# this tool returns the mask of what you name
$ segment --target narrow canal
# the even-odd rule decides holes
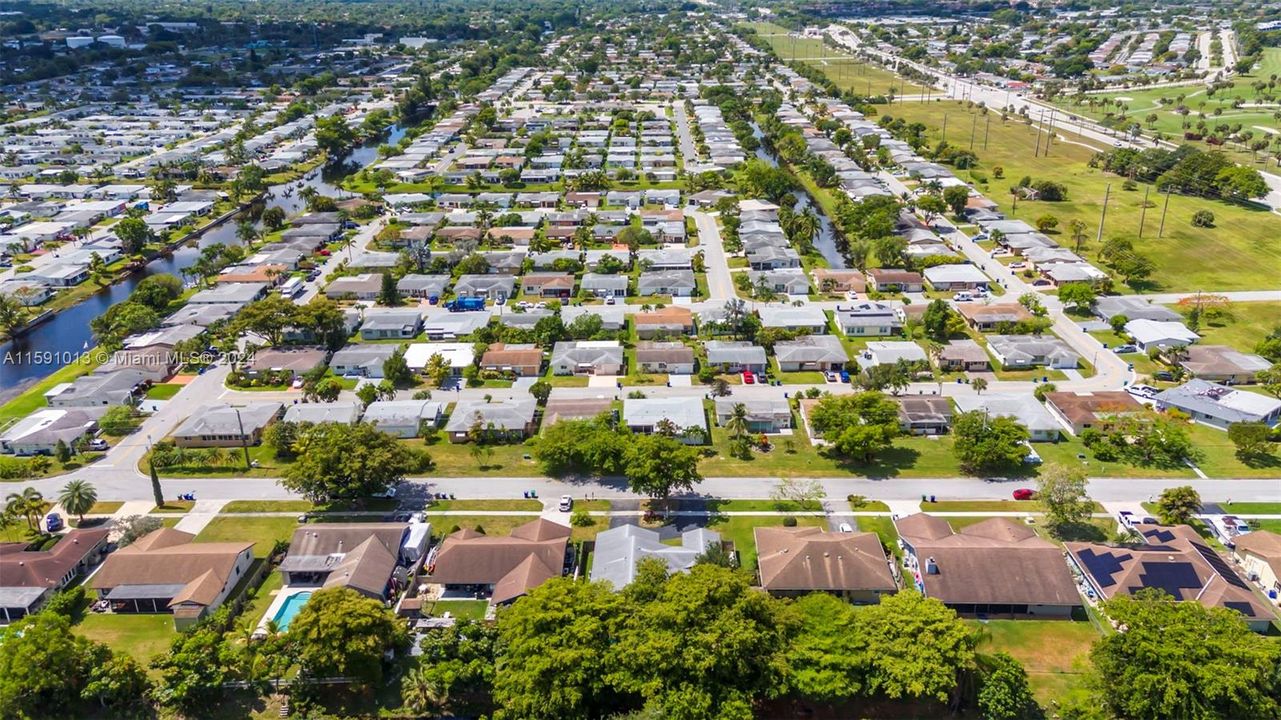
[[[815,204],[804,190],[798,190],[791,193],[796,200],[794,209],[800,212],[812,206],[819,219],[820,225],[819,232],[813,243],[815,247],[828,263],[831,269],[843,269],[848,267],[848,262],[842,250],[838,245],[836,235],[831,222],[822,209]],[[758,158],[767,162],[776,167],[780,165],[779,159],[767,145],[763,132],[754,121],[751,125],[754,135],[760,142],[755,154]]]
[[[336,186],[342,179],[377,160],[377,145],[384,143],[396,144],[407,132],[399,126],[391,126],[383,137],[360,146],[340,162],[327,164],[290,183],[272,187],[263,200],[250,206],[241,215],[203,233],[191,242],[153,260],[142,270],[66,309],[22,335],[0,344],[0,402],[6,401],[78,357],[85,349],[95,344],[89,323],[113,305],[126,299],[141,280],[149,275],[166,273],[178,276],[198,259],[202,248],[217,244],[231,245],[239,243],[236,233],[238,221],[248,218],[257,223],[266,207],[280,207],[291,217],[304,211],[306,203],[300,193],[306,187],[313,187],[319,194],[334,197],[346,197],[350,195]]]

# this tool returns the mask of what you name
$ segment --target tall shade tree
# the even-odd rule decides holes
[[[971,671],[975,667],[977,634],[960,620],[956,612],[936,600],[908,590],[883,598],[880,603],[860,611],[859,618],[865,638],[865,645],[869,666],[866,679],[868,693],[893,698],[916,698],[949,701],[958,690],[962,674]]]
[[[1281,658],[1281,645],[1250,630],[1236,611],[1224,608],[1206,608],[1196,601],[1176,602],[1159,591],[1146,589],[1132,597],[1122,596],[1104,603],[1104,612],[1125,631],[1107,635],[1096,642],[1090,654],[1095,683],[1094,703],[1106,711],[1107,716],[1135,720],[1166,720],[1176,718],[1203,720],[1262,720],[1281,716],[1281,676],[1277,672]]]
[[[383,674],[383,655],[389,650],[403,648],[409,643],[402,624],[380,601],[365,596],[349,588],[337,587],[315,592],[290,623],[287,637],[293,647],[303,672],[310,677],[345,677],[353,679],[359,686],[375,686],[381,682]]]
[[[287,469],[281,485],[314,499],[365,497],[388,489],[403,480],[407,473],[430,469],[431,459],[424,451],[407,447],[393,436],[365,423],[350,425],[335,423],[321,423],[303,429],[295,440],[294,449],[298,459]]]
[[[63,487],[58,497],[58,502],[68,513],[76,515],[83,524],[85,514],[93,507],[97,500],[96,490],[90,483],[84,480],[71,480]]]
[[[1188,523],[1194,516],[1201,511],[1202,503],[1198,492],[1192,486],[1176,486],[1163,490],[1157,500],[1158,515],[1163,523],[1171,525]]]
[[[795,607],[801,622],[800,628],[792,642],[789,658],[791,669],[791,689],[802,697],[817,702],[837,702],[863,694],[865,658],[861,633],[858,629],[858,612],[851,604],[828,593],[812,593],[797,600]]]

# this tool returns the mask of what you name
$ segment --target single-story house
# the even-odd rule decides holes
[[[705,414],[701,403],[682,398],[626,398],[623,407],[623,422],[636,433],[651,434],[668,423],[675,430],[677,438],[688,444],[704,444],[708,438]]]
[[[189,448],[222,447],[236,448],[260,443],[263,430],[281,415],[283,404],[276,401],[254,402],[243,406],[215,405],[201,407],[184,421],[171,435],[176,446]]]
[[[686,335],[693,334],[695,329],[691,309],[684,307],[668,306],[654,311],[637,313],[632,318],[638,337],[642,339],[651,339],[659,336]]]
[[[1097,316],[1106,321],[1119,315],[1131,320],[1140,319],[1145,319],[1157,321],[1182,322],[1183,318],[1180,314],[1169,308],[1154,304],[1144,298],[1132,296],[1103,296],[1096,299],[1092,310]]]
[[[73,381],[59,384],[43,394],[48,406],[58,408],[122,405],[132,405],[138,396],[139,390],[150,381],[145,374],[137,370],[123,369],[108,373],[94,373],[82,376]]]
[[[571,528],[541,518],[514,528],[509,536],[488,536],[471,529],[460,530],[446,537],[428,567],[428,582],[444,586],[445,591],[480,591],[489,595],[490,603],[497,605],[513,601],[550,579],[564,575],[570,558],[567,554]]]
[[[615,275],[594,273],[585,273],[582,278],[580,285],[584,294],[600,297],[624,297],[628,294],[629,276],[620,274]]]
[[[992,518],[955,531],[946,519],[919,513],[894,519],[910,574],[905,580],[925,595],[939,600],[962,615],[973,616],[1027,618],[1068,618],[1083,604],[1074,579],[1063,561],[1060,549],[1052,543],[1042,539],[1027,524],[1008,518]]]
[[[1158,588],[1178,601],[1197,602],[1208,608],[1228,608],[1239,613],[1252,630],[1265,633],[1276,619],[1275,610],[1259,600],[1246,581],[1188,525],[1169,526],[1138,524],[1133,527],[1146,544],[1119,547],[1087,542],[1065,542],[1064,546],[1069,561],[1085,582],[1092,597],[1103,601],[1122,595],[1131,595],[1145,588]]]
[[[611,412],[613,397],[587,398],[557,398],[553,397],[548,399],[544,409],[543,424],[544,428],[562,420],[571,420],[592,419],[602,414]]]
[[[1160,392],[1155,399],[1157,409],[1163,411],[1173,408],[1188,414],[1196,422],[1225,430],[1232,424],[1242,422],[1257,422],[1272,426],[1276,425],[1281,418],[1281,400],[1199,379],[1193,379],[1183,385]]]
[[[828,328],[826,315],[822,308],[815,305],[766,305],[759,308],[757,312],[760,318],[762,327],[806,332],[812,334],[825,334]]]
[[[443,296],[451,280],[450,276],[441,274],[435,275],[407,274],[397,282],[397,291],[402,297],[415,298],[439,298]]]
[[[1199,335],[1186,327],[1181,321],[1158,321],[1143,319],[1134,319],[1126,323],[1125,331],[1132,339],[1141,352],[1146,352],[1153,348],[1166,349],[1191,345],[1200,339]]]
[[[1029,431],[1029,439],[1033,442],[1053,442],[1058,440],[1062,428],[1060,424],[1031,393],[1027,393],[987,393],[970,395],[958,395],[952,398],[958,412],[970,412],[979,411],[993,417],[1003,416],[1012,418]]]
[[[413,343],[406,348],[404,357],[408,367],[415,372],[424,372],[433,356],[440,355],[449,368],[451,377],[461,377],[466,369],[475,364],[475,347],[472,343],[460,342],[440,342],[438,343]]]
[[[387,339],[406,339],[415,337],[421,331],[423,319],[420,313],[416,310],[408,310],[372,308],[365,312],[360,330],[361,338],[368,341]]]
[[[885,303],[870,301],[864,301],[848,306],[837,306],[834,315],[837,325],[843,334],[850,336],[889,336],[895,334],[902,326],[902,317],[895,307]]]
[[[706,362],[708,366],[729,373],[740,373],[746,371],[756,374],[764,374],[768,366],[767,356],[764,348],[747,341],[729,341],[711,340],[703,343],[707,356]]]
[[[329,354],[325,349],[312,347],[281,347],[279,348],[268,348],[256,351],[250,360],[244,367],[250,374],[289,371],[295,376],[303,375],[326,364]]]
[[[1257,530],[1236,537],[1232,551],[1247,577],[1256,581],[1271,598],[1281,594],[1281,534],[1264,530]],[[4,558],[0,556],[0,563]]]
[[[865,604],[878,603],[882,596],[897,593],[898,585],[893,570],[877,535],[869,532],[826,532],[821,527],[758,527],[754,529],[761,587],[772,595],[792,597],[817,592],[827,592],[852,602]]]
[[[940,369],[946,371],[958,370],[963,371],[985,371],[990,369],[990,362],[986,351],[975,341],[971,339],[949,340],[940,351],[937,358]]]
[[[288,405],[282,421],[293,423],[332,423],[348,425],[354,425],[360,418],[362,409],[360,403],[343,401],[328,403],[303,403]]]
[[[489,438],[515,440],[528,438],[536,432],[535,414],[536,404],[532,396],[527,398],[516,398],[486,402],[482,400],[461,400],[456,403],[445,426],[445,430],[451,443],[462,443],[470,440],[469,432],[477,422]]]
[[[742,405],[746,413],[747,429],[752,433],[774,434],[793,427],[792,411],[787,399],[741,399],[730,397],[715,398],[714,404],[717,425],[724,428],[736,411],[737,406]]]
[[[998,302],[990,304],[972,303],[959,303],[955,306],[957,311],[971,327],[981,332],[990,332],[998,330],[1003,326],[1013,329],[1013,325],[1030,320],[1034,317],[1022,304],[1015,302]]]
[[[297,529],[291,538],[288,553],[279,567],[285,585],[324,588],[346,587],[368,597],[383,601],[396,587],[394,574],[402,559],[403,547],[409,537],[411,525],[403,523],[311,523]]]
[[[905,395],[891,398],[899,405],[898,412],[900,425],[904,432],[915,435],[934,435],[945,434],[950,427],[952,416],[952,402],[946,397],[935,395]]]
[[[968,290],[978,288],[986,288],[991,280],[977,267],[968,263],[959,263],[930,266],[924,270],[924,276],[934,290],[941,291]]]
[[[1271,363],[1259,355],[1241,352],[1229,346],[1213,345],[1189,345],[1184,351],[1185,357],[1179,361],[1180,365],[1194,377],[1211,382],[1230,384],[1248,384],[1254,382],[1258,373],[1271,367]]]
[[[358,376],[378,379],[383,377],[383,363],[401,348],[397,345],[386,343],[375,343],[373,344],[351,344],[335,352],[330,360],[330,369],[338,376]]]
[[[808,295],[810,288],[809,276],[800,268],[781,268],[758,271],[749,271],[748,276],[753,288],[759,288],[763,286],[773,292],[782,294],[803,296]]]
[[[1077,368],[1081,357],[1065,342],[1054,336],[992,335],[988,337],[989,352],[1001,363],[1002,368],[1011,369],[1026,368],[1042,366],[1050,368]]]
[[[253,541],[194,543],[195,535],[170,528],[161,528],[110,554],[89,582],[99,598],[108,601],[114,613],[173,613],[176,627],[183,630],[220,606],[253,563]]]
[[[365,408],[361,421],[374,425],[381,431],[403,438],[419,437],[424,426],[438,427],[443,414],[444,403],[428,400],[386,400],[373,402]]]
[[[847,293],[852,291],[859,293],[865,292],[867,284],[867,277],[859,270],[836,270],[824,268],[818,268],[814,270],[815,284],[821,292]]]
[[[649,373],[690,374],[694,373],[695,359],[694,350],[680,341],[641,341],[636,344],[635,354],[638,371]]]
[[[867,272],[872,289],[882,292],[921,292],[924,288],[924,278],[920,273],[899,269],[874,268]]]
[[[40,408],[8,427],[0,437],[0,452],[19,456],[52,455],[56,450],[60,441],[67,447],[73,447],[80,439],[92,436],[97,431],[97,419],[105,412],[105,408],[95,407],[74,408]]]
[[[516,279],[511,275],[501,274],[464,274],[459,277],[454,287],[454,293],[460,297],[481,297],[497,301],[511,296],[515,294]]]
[[[616,590],[621,590],[635,579],[637,567],[642,560],[657,559],[666,565],[669,573],[688,571],[702,554],[722,541],[719,534],[705,528],[693,528],[680,534],[681,543],[677,545],[666,544],[661,539],[665,533],[631,524],[626,524],[600,532],[596,537],[590,576],[591,582],[606,581]]]
[[[623,348],[618,341],[560,341],[554,345],[551,357],[551,367],[554,374],[559,375],[622,375],[625,370],[625,357]]]
[[[667,295],[675,297],[687,297],[695,294],[697,287],[694,273],[689,270],[667,270],[645,271],[640,274],[637,281],[637,295],[643,296],[654,295]]]
[[[575,284],[575,275],[568,273],[531,273],[524,276],[520,282],[523,293],[527,296],[532,296],[548,298],[568,298],[573,295]]]
[[[53,547],[42,550],[30,550],[27,543],[0,543],[0,624],[9,624],[39,610],[53,595],[90,570],[97,566],[106,551],[110,528],[75,528],[60,537]]]
[[[843,369],[850,359],[839,339],[831,335],[806,335],[793,340],[782,341],[775,343],[774,352],[781,372],[811,371],[838,371]]]
[[[1078,436],[1085,430],[1099,427],[1107,422],[1108,418],[1119,415],[1138,413],[1146,408],[1126,391],[1108,391],[1076,392],[1058,391],[1045,393],[1045,407],[1062,422],[1072,435]]]
[[[925,352],[917,343],[910,341],[870,341],[866,345],[862,354],[858,359],[859,365],[863,367],[874,365],[893,365],[901,361],[916,363],[928,362],[928,358]]]
[[[494,343],[487,348],[481,360],[480,369],[512,374],[521,377],[542,375],[543,351],[533,344],[516,344]]]

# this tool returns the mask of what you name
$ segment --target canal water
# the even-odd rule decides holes
[[[0,403],[7,400],[76,358],[95,343],[89,323],[116,303],[124,301],[143,278],[153,274],[166,273],[177,276],[199,258],[201,248],[216,244],[239,244],[236,232],[238,221],[247,217],[257,223],[266,207],[280,207],[291,217],[305,210],[305,202],[300,193],[304,187],[313,187],[319,194],[339,198],[351,195],[335,186],[339,181],[378,159],[377,146],[382,143],[397,143],[407,131],[393,125],[382,138],[358,147],[340,162],[327,164],[288,184],[272,187],[263,200],[253,204],[241,215],[203,233],[197,238],[150,262],[142,270],[66,309],[20,336],[0,344]]]
[[[812,206],[819,218],[820,226],[819,232],[813,243],[815,247],[833,269],[844,269],[848,267],[848,262],[842,250],[838,247],[836,234],[830,220],[819,206],[813,203],[808,194],[801,189],[791,193],[796,200],[794,208],[799,213]],[[761,142],[755,153],[758,158],[777,168],[780,164],[779,159],[766,145],[763,132],[756,123],[751,123],[753,135]]]

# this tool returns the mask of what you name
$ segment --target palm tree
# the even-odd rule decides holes
[[[985,378],[974,378],[970,383],[976,394],[980,394],[989,387]]]
[[[448,705],[449,701],[448,693],[439,682],[432,678],[420,667],[407,674],[402,682],[402,700],[406,708],[416,715],[430,715],[435,716],[441,714]]]
[[[748,414],[744,403],[736,403],[733,408],[732,411],[725,424],[725,429],[733,439],[739,439],[746,436],[749,432],[748,423]]]
[[[352,249],[356,243],[354,236],[345,236],[339,240],[339,246],[346,250],[348,261],[351,261],[351,253]]]
[[[96,490],[91,484],[84,480],[72,480],[63,487],[58,498],[59,504],[69,513],[78,516],[80,523],[83,524],[85,514],[93,507],[97,500]]]
[[[39,519],[47,507],[47,503],[41,493],[32,488],[28,487],[20,493],[10,493],[6,498],[6,511],[15,516],[20,516],[25,518],[32,533],[38,532]]]

